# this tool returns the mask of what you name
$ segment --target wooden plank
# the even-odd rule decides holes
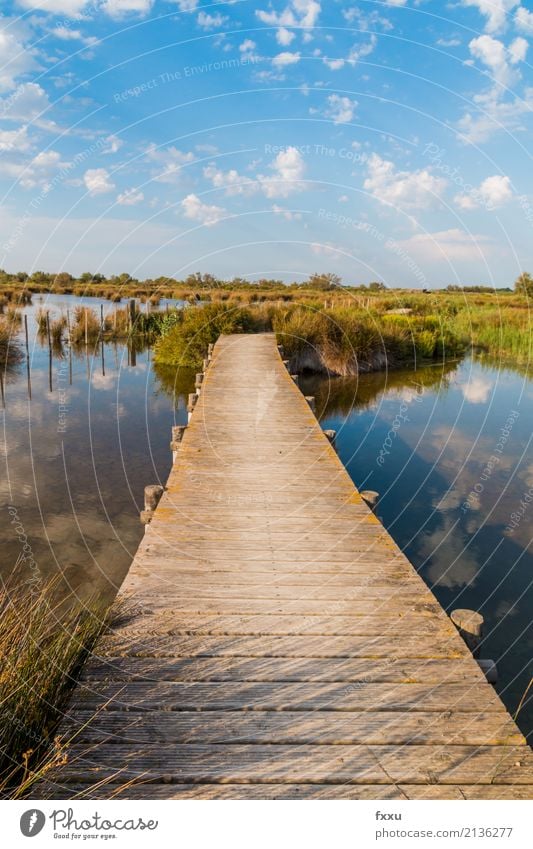
[[[297,712],[267,712],[223,711],[215,713],[196,711],[152,711],[145,713],[103,711],[96,715],[87,711],[73,711],[62,731],[69,740],[74,736],[77,744],[92,744],[101,742],[138,744],[157,743],[273,743],[349,745],[357,744],[398,745],[422,744],[439,746],[468,745],[526,745],[526,741],[506,714],[485,712],[475,713],[447,712],[443,714],[427,712],[389,712],[369,710],[364,712],[345,714],[332,711]]]
[[[368,658],[241,658],[221,657],[205,658],[192,656],[169,660],[110,657],[92,663],[81,680],[96,682],[100,680],[149,682],[164,681],[218,681],[327,682],[368,682],[427,683],[438,684],[465,681],[471,685],[475,680],[485,682],[484,674],[477,665],[474,669],[468,657],[462,660],[408,659],[392,659],[388,658],[370,663]]]
[[[161,744],[155,749],[150,745],[115,744],[96,747],[94,755],[89,747],[71,745],[69,762],[58,770],[57,781],[82,783],[93,782],[106,778],[118,783],[127,780],[136,780],[194,782],[227,782],[286,783],[373,784],[387,785],[391,783],[426,784],[496,783],[505,784],[533,784],[533,757],[528,747],[498,746],[375,746],[239,745]]]
[[[268,640],[257,636],[232,637],[223,635],[215,636],[168,635],[162,636],[148,636],[140,634],[132,639],[121,630],[106,635],[99,646],[99,654],[109,656],[152,657],[177,657],[186,656],[209,657],[250,657],[347,658],[363,657],[372,660],[387,658],[394,659],[414,659],[467,658],[470,662],[471,658],[464,642],[442,636],[439,641],[422,640],[413,634],[402,635],[401,639],[394,635],[336,637],[331,635],[326,641],[323,637],[303,636],[270,636]]]
[[[130,800],[149,798],[155,800],[166,799],[185,800],[189,799],[208,800],[311,800],[357,800],[372,799],[385,801],[402,799],[409,800],[531,800],[533,796],[531,787],[527,785],[404,785],[374,785],[280,784],[169,784],[139,783],[128,786],[108,784],[88,792],[87,785],[77,784],[66,786],[44,781],[43,785],[44,793],[32,797],[54,799],[66,797],[75,798],[107,799],[112,798]]]
[[[473,680],[471,684],[446,683],[441,685],[369,683],[343,684],[315,683],[193,682],[178,683],[162,681],[146,683],[136,681],[107,683],[98,681],[80,684],[75,692],[72,703],[74,709],[97,709],[99,705],[106,704],[108,710],[157,710],[164,707],[169,710],[296,710],[311,711],[315,710],[358,711],[371,710],[454,711],[479,712],[481,699],[484,711],[501,712],[501,702],[490,685]]]
[[[429,639],[447,638],[453,641],[456,635],[452,625],[438,620],[437,615],[423,617],[421,613],[359,616],[281,615],[233,615],[182,614],[176,617],[171,611],[153,614],[148,603],[145,607],[139,604],[139,614],[134,621],[120,630],[125,638],[135,637],[142,633],[146,635],[186,634],[209,635],[236,635],[295,636],[299,635],[338,636],[374,636],[418,632],[420,640]]]

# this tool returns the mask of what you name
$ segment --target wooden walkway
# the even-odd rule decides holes
[[[134,601],[136,613],[107,636],[88,666],[62,730],[74,738],[67,763],[48,783],[46,792],[54,797],[187,798],[379,798],[533,798],[532,752],[446,614],[359,495],[304,398],[281,361],[273,334],[221,337],[163,495],[121,592]]]

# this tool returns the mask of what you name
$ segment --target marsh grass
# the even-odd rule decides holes
[[[0,596],[0,796],[14,798],[28,792],[33,783],[64,761],[65,754],[62,742],[57,736],[57,728],[67,704],[69,695],[85,660],[107,623],[107,610],[103,604],[66,603],[58,598],[57,586],[53,582],[42,585],[2,586]]]
[[[17,366],[23,359],[23,354],[16,336],[16,323],[5,317],[1,316],[0,319],[0,370],[7,372]]]
[[[209,343],[214,342],[221,333],[275,331],[295,372],[310,371],[346,376],[412,362],[454,357],[466,350],[466,343],[454,331],[450,321],[434,315],[391,315],[363,310],[351,305],[325,308],[316,299],[306,304],[281,304],[268,301],[242,306],[228,302],[207,304],[185,310],[181,321],[174,326],[162,326],[162,335],[156,345],[155,358],[160,364],[199,367]]]

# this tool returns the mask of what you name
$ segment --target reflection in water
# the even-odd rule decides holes
[[[489,363],[467,360],[444,367],[361,376],[358,381],[305,381],[305,394],[315,394],[324,410],[322,426],[336,429],[340,455],[358,488],[377,490],[381,495],[379,515],[390,532],[448,612],[457,607],[480,609],[485,618],[487,634],[481,655],[497,661],[500,677],[499,692],[510,710],[514,712],[532,676],[533,630],[531,611],[533,607],[533,556],[530,546],[533,504],[520,515],[519,506],[533,481],[533,465],[530,453],[533,388],[525,373],[492,367]],[[519,723],[526,734],[533,729],[533,704],[531,700],[520,712]]]
[[[112,596],[128,569],[143,532],[138,516],[146,483],[165,482],[172,464],[169,443],[172,424],[186,421],[186,397],[193,387],[195,377],[181,373],[175,387],[168,376],[162,381],[151,370],[150,353],[137,339],[134,345],[111,344],[70,348],[65,339],[48,343],[48,335],[39,334],[35,314],[38,305],[27,309],[31,391],[30,398],[26,363],[22,362],[16,373],[9,373],[5,389],[5,407],[2,411],[4,471],[0,485],[0,509],[4,517],[2,536],[2,575],[11,574],[15,564],[19,581],[32,580],[35,567],[43,579],[59,571],[67,588],[86,599],[98,592]],[[47,307],[65,310],[62,297],[50,298]],[[25,330],[21,325],[20,344],[25,349]],[[16,524],[10,521],[16,509]]]

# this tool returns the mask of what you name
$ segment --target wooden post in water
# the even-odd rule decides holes
[[[133,332],[136,316],[135,299],[130,299],[129,304],[129,316],[130,332]]]
[[[369,490],[365,490],[360,492],[361,497],[370,508],[374,512],[376,512],[379,500],[379,492]]]
[[[25,337],[26,353],[27,372],[28,392],[28,396],[31,401],[31,375],[30,364],[29,343],[28,322],[27,318],[27,314],[24,314]]]
[[[190,393],[188,396],[188,402],[187,406],[188,416],[188,420],[190,421],[193,411],[198,399],[198,395],[195,393]]]
[[[148,525],[151,520],[164,491],[164,487],[160,485],[147,485],[144,490],[144,510],[141,511],[140,518],[142,524]]]
[[[475,611],[467,609],[457,609],[451,612],[450,618],[456,627],[474,656],[477,657],[479,653],[479,649],[483,633],[484,619],[482,615]]]
[[[50,326],[49,311],[47,311],[46,316],[46,322],[47,332],[49,351],[49,391],[53,392],[52,364],[52,344]]]
[[[336,431],[332,429],[328,429],[323,431],[324,434],[332,446],[332,447],[336,449]]]
[[[173,456],[173,464],[176,460],[178,451],[183,438],[183,436],[187,428],[186,424],[181,426],[172,426],[172,432],[170,446]]]

